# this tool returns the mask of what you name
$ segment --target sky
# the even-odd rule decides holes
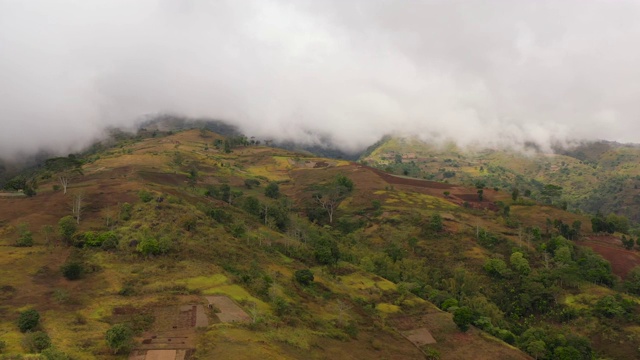
[[[62,152],[79,149],[98,138],[108,126],[130,126],[146,116],[163,113],[220,119],[238,125],[246,135],[309,142],[329,136],[337,146],[347,151],[360,150],[386,134],[413,135],[428,141],[455,141],[461,145],[514,146],[530,141],[545,147],[554,142],[601,139],[640,143],[640,1],[611,0],[485,0],[481,1],[351,0],[0,0],[0,158],[44,149]]]

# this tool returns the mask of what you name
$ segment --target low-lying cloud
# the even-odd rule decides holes
[[[198,0],[158,0],[32,1],[0,0],[0,158],[40,149],[75,150],[96,138],[106,126],[126,126],[149,114],[168,113],[222,119],[238,125],[247,135],[313,141],[312,133],[327,134],[345,151],[363,148],[388,133],[413,134],[425,139],[454,140],[461,144],[514,145],[532,141],[547,147],[551,142],[578,139],[604,139],[640,143],[640,22],[640,3],[631,1],[496,1],[246,0],[220,1]]]

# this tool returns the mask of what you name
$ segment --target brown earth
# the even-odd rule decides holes
[[[208,300],[209,304],[216,307],[220,312],[215,314],[221,322],[225,323],[234,322],[248,322],[251,320],[248,314],[234,302],[226,296],[206,296],[205,298]]]
[[[636,251],[623,249],[620,245],[620,240],[613,236],[606,235],[602,236],[592,236],[580,242],[581,245],[586,246],[594,250],[604,258],[611,263],[613,273],[624,279],[630,270],[637,266],[640,266],[640,254]]]

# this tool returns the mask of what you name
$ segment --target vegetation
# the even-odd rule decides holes
[[[116,324],[107,330],[105,337],[109,347],[113,352],[115,354],[128,351],[132,345],[133,336],[133,332],[127,325],[121,324]]]
[[[30,309],[24,311],[20,313],[17,323],[19,329],[22,333],[36,329],[39,324],[40,318],[40,314],[34,309]]]
[[[0,260],[7,274],[0,282],[0,296],[6,316],[0,323],[7,353],[18,356],[33,350],[50,359],[120,358],[141,344],[133,337],[170,323],[163,314],[181,306],[206,303],[203,296],[225,296],[247,313],[247,324],[217,324],[195,333],[192,346],[197,358],[335,357],[346,351],[358,358],[526,358],[523,352],[539,359],[637,358],[640,269],[618,262],[605,251],[613,249],[627,255],[638,254],[636,224],[622,213],[586,214],[564,211],[562,204],[574,190],[559,179],[517,179],[517,174],[493,161],[469,164],[464,154],[439,157],[434,183],[404,178],[427,171],[416,158],[393,154],[390,165],[401,177],[395,177],[343,161],[259,146],[238,134],[227,138],[199,129],[168,134],[152,130],[122,139],[89,155],[76,155],[80,170],[92,175],[74,178],[71,193],[81,187],[90,199],[80,225],[69,213],[69,195],[53,194],[46,208],[39,201],[58,179],[35,173],[44,190],[32,199],[11,200],[13,208],[0,207],[0,244],[13,246],[32,226],[31,248],[15,248]],[[439,341],[419,349],[403,338],[389,334],[426,327]],[[46,315],[28,327],[19,327],[26,298]],[[45,329],[52,335],[45,347],[42,333],[35,347],[35,332]],[[208,315],[211,321],[223,310],[215,306]],[[469,187],[449,185],[445,181],[466,183]]]

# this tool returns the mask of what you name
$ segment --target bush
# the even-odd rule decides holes
[[[106,340],[109,347],[113,351],[114,355],[121,351],[126,352],[130,348],[132,344],[133,334],[132,330],[127,326],[123,324],[116,324],[107,331],[105,335]]]
[[[453,320],[458,327],[461,331],[465,332],[469,329],[469,325],[474,321],[476,317],[474,313],[470,308],[466,307],[460,307],[454,311]]]
[[[34,329],[38,326],[40,318],[39,313],[34,309],[30,309],[20,313],[17,323],[19,329],[23,333]]]
[[[127,221],[131,219],[132,213],[132,209],[133,209],[132,205],[126,202],[121,205],[120,213],[120,217],[123,221]]]
[[[59,220],[58,225],[58,230],[60,235],[65,242],[69,245],[71,245],[73,237],[77,230],[77,223],[75,219],[71,216],[65,216]]]
[[[16,242],[16,246],[21,247],[29,247],[33,246],[33,239],[32,232],[28,229],[28,225],[24,223],[20,223],[22,224],[19,224],[18,229],[19,237]]]
[[[314,282],[314,276],[310,269],[304,269],[302,270],[297,270],[294,275],[295,276],[295,280],[300,284],[304,286],[307,286]]]
[[[453,298],[450,298],[446,300],[440,306],[442,310],[447,311],[449,308],[458,306],[458,302],[457,300]]]
[[[29,352],[33,352],[38,353],[43,351],[51,346],[51,340],[47,333],[40,331],[35,332],[26,334],[23,343],[23,347]]]
[[[270,182],[265,189],[265,196],[272,198],[278,198],[280,196],[280,192],[278,184],[274,182]]]
[[[426,348],[425,353],[426,359],[429,360],[439,360],[441,357],[441,355],[439,351],[435,349],[428,347],[430,348]]]
[[[64,277],[69,280],[75,280],[80,279],[84,270],[82,264],[76,261],[72,261],[66,263],[61,266],[61,271]]]
[[[140,190],[138,193],[140,200],[146,203],[151,202],[149,201],[153,200],[154,196],[152,193],[145,190]]]
[[[246,179],[244,182],[245,185],[247,189],[252,189],[253,187],[257,187],[260,185],[260,181],[255,179]]]
[[[71,357],[65,353],[52,347],[50,347],[41,352],[42,356],[47,360],[71,360]]]

